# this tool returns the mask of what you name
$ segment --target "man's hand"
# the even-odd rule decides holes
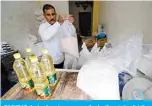
[[[74,21],[74,19],[73,15],[70,14],[68,17],[68,19],[70,22],[71,23],[75,22]]]
[[[61,22],[61,24],[66,20],[68,19],[70,23],[73,23],[74,22],[74,18],[73,15],[69,14],[71,15],[60,14],[62,15],[59,15],[59,19],[58,20],[60,24]]]
[[[59,23],[62,24],[63,24],[63,23],[65,19],[65,15],[61,14],[63,15],[59,15],[58,20]]]

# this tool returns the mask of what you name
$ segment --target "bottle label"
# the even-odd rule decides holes
[[[44,88],[39,86],[39,87],[36,88],[36,92],[38,95],[40,99],[44,99],[51,95],[51,90],[49,86],[48,86]],[[36,86],[37,86],[37,85],[36,84]]]
[[[49,83],[52,84],[56,83],[57,79],[56,72],[55,74],[47,76]]]
[[[22,86],[20,87],[22,87],[24,91],[29,91],[33,89],[34,85],[33,81],[31,80],[30,80],[26,83],[21,83]]]
[[[136,89],[132,91],[132,99],[135,100],[144,100],[144,94],[141,90],[137,89]]]

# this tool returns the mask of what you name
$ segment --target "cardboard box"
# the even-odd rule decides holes
[[[97,37],[95,36],[89,36],[87,37],[81,36],[82,40],[82,42],[85,42],[87,47],[89,48],[94,46],[94,45],[97,41],[98,47],[103,47],[106,42],[107,42],[107,38],[102,38],[97,40]]]
[[[107,42],[107,38],[102,38],[98,40],[97,41],[99,47],[103,47],[106,42]]]
[[[96,42],[96,37],[94,36],[89,36],[87,37],[82,37],[82,42],[85,42],[87,47],[90,48],[88,47],[93,47]]]

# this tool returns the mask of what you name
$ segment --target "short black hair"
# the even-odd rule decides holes
[[[45,10],[52,9],[54,9],[55,13],[56,12],[55,8],[53,8],[55,7],[49,4],[45,4],[44,6],[43,4],[43,12],[45,12]]]

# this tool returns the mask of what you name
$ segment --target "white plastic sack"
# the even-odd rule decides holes
[[[29,35],[29,39],[32,43],[36,43],[37,41],[37,39],[35,35],[29,34],[28,37]]]
[[[133,75],[136,75],[137,63],[138,60],[141,55],[141,49],[142,39],[142,35],[140,34],[136,34],[138,35],[133,36],[127,41],[119,45],[111,50],[109,54],[104,57],[103,56],[99,57],[95,60],[90,61],[85,64],[81,69],[79,72],[77,80],[77,86],[82,90],[88,94],[92,99],[109,100],[119,100],[120,98],[119,93],[118,74],[120,72],[124,71],[124,70]]]
[[[64,67],[64,69],[76,69],[77,67],[77,57],[75,57],[67,53],[65,53]]]
[[[96,59],[99,55],[100,51],[100,49],[97,45],[97,43],[95,43],[95,44],[89,53],[89,49],[88,51],[86,44],[84,43],[83,42],[82,49],[80,52],[80,58],[78,60],[78,69],[79,69],[86,63],[91,60],[92,60]]]
[[[82,48],[82,50],[80,52],[80,56],[78,60],[78,69],[79,69],[90,59],[91,55],[91,54],[87,48],[85,43],[83,43]]]
[[[100,50],[99,55],[101,57],[103,57],[109,55],[112,51],[112,49],[111,44],[105,43],[102,49]]]
[[[43,11],[41,10],[37,10],[33,13],[38,17],[40,16],[43,15]]]
[[[152,44],[143,44],[142,56],[143,55],[145,57],[150,61],[152,61]]]
[[[38,16],[37,19],[39,22],[43,22],[41,21],[45,20],[44,16],[42,15],[40,16]]]
[[[152,44],[145,44],[143,45],[142,56],[141,55],[140,59],[138,63],[138,67],[137,68],[143,73],[149,77],[152,78]]]
[[[103,57],[109,54],[111,50],[111,46],[109,46],[110,44],[109,43],[105,43],[104,47],[100,50],[100,49],[97,45],[97,43],[95,43],[95,44],[91,50],[91,51],[90,53],[85,44],[86,43],[83,43],[81,52],[80,53],[80,57],[78,61],[78,69],[79,69],[86,63],[91,60],[94,60],[99,57]]]
[[[122,72],[124,70],[131,74],[131,75],[135,76],[136,74],[137,69],[137,65],[141,55],[142,47],[142,34],[138,33],[140,34],[137,34],[131,37],[129,40],[125,41],[117,46],[112,48],[108,53],[104,52],[105,54],[109,54],[104,57],[100,57],[97,59],[100,59],[105,58],[109,60],[109,64],[113,65],[116,69],[117,67],[117,71]]]
[[[152,44],[143,44],[142,46],[143,50],[142,48],[142,53],[143,55],[148,54],[152,54]]]
[[[79,69],[77,68],[78,66],[78,58],[75,57],[72,65],[72,69]]]
[[[76,30],[72,23],[69,22],[69,20],[68,20],[64,21],[65,22],[61,25],[60,29],[61,33],[61,44],[62,52],[67,53],[78,58],[79,57],[78,46],[77,37]]]
[[[118,72],[111,65],[107,64],[106,60],[102,62],[95,60],[89,62],[83,66],[79,72],[77,79],[77,86],[87,94],[93,99],[98,100],[120,100],[119,91],[118,76]]]
[[[100,48],[99,48],[97,43],[95,43],[95,44],[91,50],[91,52],[90,53],[94,56],[98,56]]]
[[[151,78],[152,78],[152,61],[151,60],[147,60],[149,59],[145,57],[143,56],[142,56],[139,61],[137,67],[139,70],[147,76]]]

